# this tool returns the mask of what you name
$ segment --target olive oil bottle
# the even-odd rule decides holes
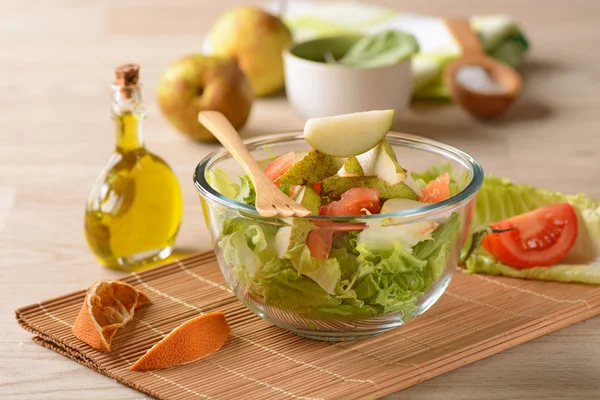
[[[176,176],[164,160],[145,149],[141,123],[145,116],[142,100],[141,86],[138,82],[139,66],[131,63],[116,68],[116,79],[112,87],[112,115],[116,125],[116,147],[98,178],[90,194],[85,211],[85,235],[89,246],[100,262],[107,267],[131,271],[149,262],[163,259],[169,256],[182,219],[182,194]]]

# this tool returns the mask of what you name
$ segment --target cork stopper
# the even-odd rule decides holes
[[[135,64],[123,64],[115,69],[115,84],[119,86],[128,86],[137,84],[139,76],[139,65]]]
[[[128,99],[132,98],[135,91],[139,90],[136,86],[138,82],[139,74],[139,65],[135,64],[123,64],[115,69],[115,85],[120,87],[120,91],[121,95],[124,99]]]

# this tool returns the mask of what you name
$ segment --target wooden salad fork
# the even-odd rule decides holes
[[[217,111],[201,111],[198,116],[199,122],[205,126],[233,156],[253,182],[256,193],[256,202],[255,206],[257,211],[261,216],[268,217],[290,217],[294,216],[301,217],[307,216],[313,214],[309,210],[297,203],[281,191],[267,176],[249,152],[235,129],[223,114]]]

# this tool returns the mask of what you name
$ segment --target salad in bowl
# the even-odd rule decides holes
[[[469,155],[448,145],[408,134],[388,133],[393,117],[393,110],[382,110],[307,120],[304,131],[259,137],[246,142],[248,149],[263,168],[267,176],[285,193],[313,213],[306,217],[262,217],[254,207],[256,193],[253,183],[225,150],[214,152],[199,163],[194,178],[200,197],[204,215],[222,272],[236,296],[250,309],[268,321],[307,337],[324,340],[351,340],[377,335],[398,326],[425,312],[441,295],[447,286],[458,263],[460,252],[468,233],[475,196],[483,181],[482,167]]]

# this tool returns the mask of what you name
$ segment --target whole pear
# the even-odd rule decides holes
[[[203,141],[216,141],[213,135],[203,126],[198,121],[198,112],[205,110],[214,110],[222,112],[235,128],[241,128],[248,118],[251,108],[253,96],[250,83],[238,66],[235,61],[227,58],[194,54],[182,58],[169,65],[163,74],[158,84],[157,97],[159,106],[167,120],[178,130],[196,140]]]
[[[284,72],[282,52],[292,41],[291,33],[284,23],[277,17],[257,8],[249,7],[241,7],[230,10],[217,19],[210,32],[211,50],[214,55],[230,57],[236,59],[241,69],[249,79],[255,96],[264,96],[272,93],[282,88],[284,83]]]

